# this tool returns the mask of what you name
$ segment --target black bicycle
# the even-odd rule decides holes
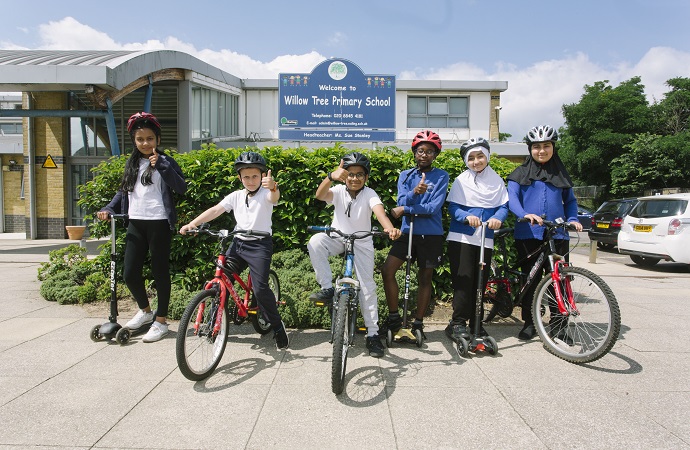
[[[615,296],[610,288],[599,276],[584,268],[576,267],[565,261],[565,255],[557,255],[554,237],[558,229],[569,230],[569,225],[561,220],[553,221],[544,220],[545,233],[543,245],[512,266],[508,264],[508,255],[505,237],[514,230],[510,228],[497,230],[494,237],[498,250],[492,263],[484,297],[485,324],[499,317],[506,318],[511,316],[514,308],[520,305],[530,286],[538,282],[532,302],[532,314],[536,329],[547,351],[567,361],[575,363],[587,363],[597,360],[609,352],[616,342],[620,329],[620,310]],[[520,268],[523,262],[537,255],[537,259],[528,272],[522,272]],[[546,266],[548,273],[540,281],[542,271]]]

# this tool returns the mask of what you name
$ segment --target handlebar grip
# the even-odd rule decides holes
[[[128,219],[128,214],[110,214],[110,217],[117,220],[117,219],[121,219],[126,220]]]
[[[309,225],[311,226],[307,226],[307,230],[311,232],[324,232],[329,230],[331,228],[327,226],[321,226]]]

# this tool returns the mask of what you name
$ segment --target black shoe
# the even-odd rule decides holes
[[[422,321],[419,321],[415,320],[411,326],[411,330],[412,334],[415,334],[416,329],[417,330],[421,331],[421,334],[424,339],[426,339],[426,336],[423,330],[424,329],[424,325]]]
[[[330,288],[322,289],[310,295],[309,300],[314,303],[318,306],[327,306],[331,304],[333,299],[334,293],[335,293],[334,288]]]
[[[386,320],[381,328],[382,331],[390,330],[394,336],[401,328],[403,324],[402,317],[397,313],[395,314],[390,314]]]
[[[466,322],[461,322],[455,323],[451,321],[445,329],[445,333],[452,341],[457,342],[459,341],[461,337],[468,340],[470,336],[469,332],[467,331]]]
[[[274,330],[274,338],[276,345],[277,349],[287,349],[289,344],[289,339],[285,328],[284,323],[281,322],[281,328]]]
[[[561,329],[555,336],[555,339],[558,339],[567,345],[570,346],[574,345],[574,341],[573,340],[567,331],[567,329],[563,328],[565,329]]]
[[[524,325],[522,329],[519,333],[518,335],[518,339],[523,340],[530,340],[535,337],[537,333],[535,327],[533,323],[529,323]]]
[[[369,355],[375,357],[384,357],[384,348],[379,337],[377,336],[368,336],[366,339],[366,346],[369,352]]]

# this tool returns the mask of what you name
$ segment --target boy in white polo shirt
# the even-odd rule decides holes
[[[188,224],[179,229],[181,234],[185,234],[188,230],[197,228],[200,224],[212,220],[226,212],[234,211],[236,222],[235,230],[248,230],[272,233],[272,212],[280,197],[278,186],[267,167],[264,158],[256,152],[243,152],[236,160],[234,166],[244,187],[228,195],[216,205],[206,210]],[[229,265],[235,265],[238,274],[248,266],[252,277],[253,289],[259,308],[272,326],[277,348],[284,349],[288,347],[288,337],[277,306],[275,297],[268,284],[268,277],[273,251],[272,237],[261,238],[239,234],[234,237],[233,242],[227,253]]]
[[[374,190],[366,186],[370,170],[370,163],[367,157],[360,153],[354,152],[343,157],[338,168],[326,176],[317,189],[316,198],[334,206],[333,227],[348,234],[358,231],[371,231],[372,211],[390,239],[398,239],[401,231],[394,227],[387,215],[380,199]],[[361,287],[360,306],[367,330],[366,346],[371,356],[380,357],[384,355],[384,349],[378,335],[378,306],[374,276],[374,251],[373,238],[354,240],[355,251],[354,268]],[[337,236],[330,237],[325,233],[318,233],[312,236],[308,244],[309,255],[321,290],[311,295],[311,300],[330,301],[334,294],[332,275],[328,259],[329,256],[342,254],[345,250],[343,239]],[[345,184],[331,186],[336,180]]]

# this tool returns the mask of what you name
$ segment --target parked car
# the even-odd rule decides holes
[[[690,193],[652,196],[640,198],[637,204],[626,217],[620,231],[617,244],[620,253],[629,255],[634,263],[643,266],[652,266],[663,260],[690,264],[690,209],[688,205],[690,201]]]
[[[617,244],[618,234],[624,219],[637,202],[637,198],[613,199],[605,202],[594,212],[591,222],[591,227],[588,232],[589,240],[597,241],[598,248],[607,249],[613,249]]]
[[[591,227],[592,215],[593,213],[587,209],[582,207],[578,207],[578,212],[577,217],[583,228],[583,230],[589,230]]]

